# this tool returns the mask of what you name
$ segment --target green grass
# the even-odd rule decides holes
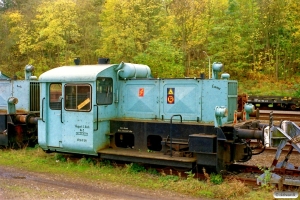
[[[165,190],[179,193],[195,197],[215,198],[226,199],[273,199],[273,192],[264,188],[259,188],[255,191],[253,191],[240,181],[234,179],[230,180],[223,180],[220,176],[215,174],[207,179],[206,181],[202,181],[192,178],[195,175],[190,172],[185,172],[189,175],[187,179],[179,176],[171,175],[167,175],[160,173],[153,169],[146,169],[142,166],[135,164],[129,164],[122,168],[114,165],[112,162],[105,160],[100,162],[99,160],[91,158],[84,157],[76,161],[57,153],[46,154],[38,147],[36,148],[30,148],[19,150],[0,150],[0,165],[13,167],[36,172],[40,172],[52,174],[60,174],[69,177],[88,180],[98,180],[112,182],[118,184],[125,184],[133,187],[146,188],[152,190]],[[14,190],[22,190],[22,188],[11,188]]]

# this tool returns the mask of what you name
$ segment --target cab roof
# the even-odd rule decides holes
[[[85,81],[95,81],[98,75],[103,71],[111,67],[116,66],[112,64],[98,64],[96,65],[81,65],[69,66],[65,66],[54,68],[40,75],[39,80],[41,82],[69,82],[74,81],[78,82]]]

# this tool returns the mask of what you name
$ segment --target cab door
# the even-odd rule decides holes
[[[62,140],[62,124],[63,126],[62,117],[62,105],[63,101],[62,92],[62,83],[50,83],[49,86],[49,94],[48,99],[46,96],[46,102],[50,102],[49,103],[47,107],[49,107],[45,109],[46,113],[47,121],[46,125],[47,133],[47,146],[52,147],[63,147]]]
[[[89,154],[93,154],[93,143],[94,123],[93,119],[92,94],[92,89],[91,84],[85,83],[68,83],[64,85],[64,103],[62,113],[62,140],[64,148],[64,151],[71,152],[85,153]]]

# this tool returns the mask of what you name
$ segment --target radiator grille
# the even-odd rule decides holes
[[[228,121],[233,121],[234,117],[234,111],[237,110],[237,82],[228,82]]]
[[[228,95],[237,95],[237,82],[228,82]]]
[[[30,85],[30,111],[33,112],[39,112],[40,110],[40,86],[38,82],[31,82]]]

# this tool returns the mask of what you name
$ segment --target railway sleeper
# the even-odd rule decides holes
[[[284,177],[287,175],[280,176],[274,173],[271,173],[270,177],[270,180],[268,180],[269,178],[266,177],[266,174],[262,174],[257,180],[257,185],[263,185],[268,184],[268,183],[273,185],[277,185],[278,188],[282,190],[284,186],[293,186],[300,187],[300,180],[298,179]]]

